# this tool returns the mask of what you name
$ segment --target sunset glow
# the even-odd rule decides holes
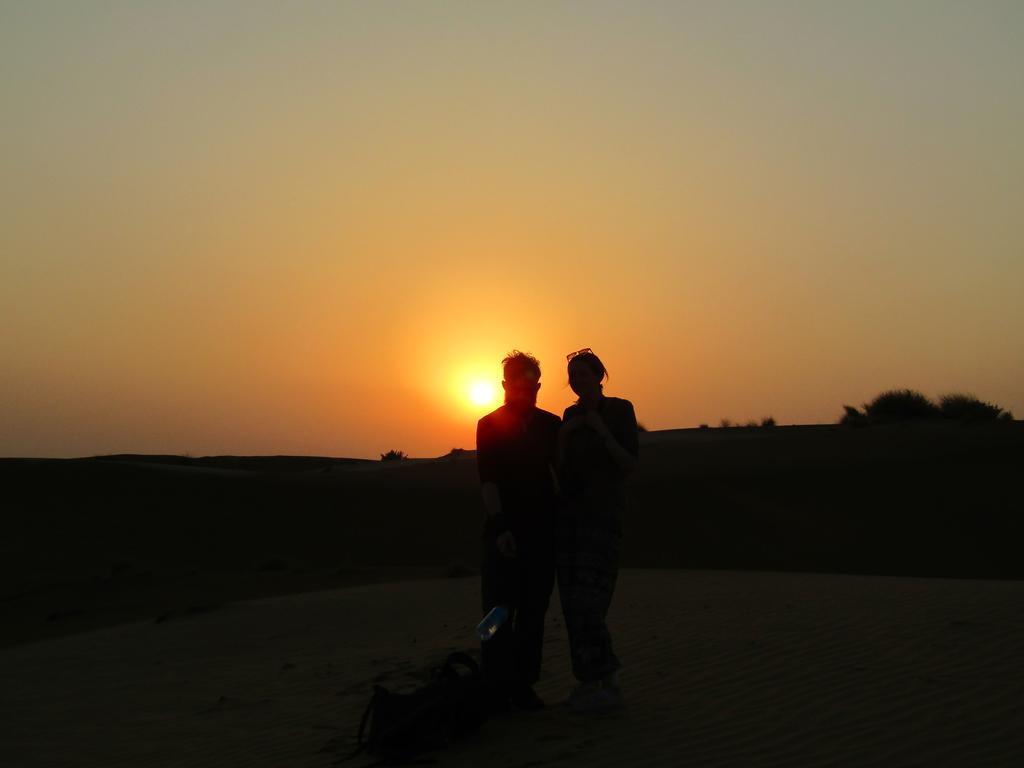
[[[374,456],[393,448],[423,457],[473,445],[477,417],[502,400],[500,359],[516,347],[538,356],[543,370],[538,405],[559,415],[574,399],[566,383],[565,354],[589,345],[609,367],[608,393],[629,398],[648,430],[774,417],[779,424],[831,422],[886,388],[911,387],[930,395],[964,391],[1024,413],[1024,228],[1024,88],[1024,3],[719,3],[526,4],[512,12],[486,3],[366,4],[142,4],[113,1],[98,12],[91,3],[8,3],[0,13],[0,101],[4,106],[0,185],[0,456],[68,456],[126,452]]]
[[[497,405],[497,389],[493,383],[484,381],[476,381],[470,386],[469,393],[469,399],[474,405],[483,408]]]

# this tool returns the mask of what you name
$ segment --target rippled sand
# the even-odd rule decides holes
[[[1024,765],[1024,583],[743,572],[624,570],[610,621],[622,660],[626,708],[599,716],[574,715],[558,705],[572,684],[556,594],[550,614],[543,679],[537,689],[551,706],[539,714],[516,713],[490,720],[478,734],[437,755],[442,766],[639,765],[857,765]],[[452,649],[474,649],[470,626],[478,614],[477,582],[471,578],[381,584],[227,605],[222,608],[21,645],[0,651],[0,729],[4,766],[330,766],[351,747],[360,714],[375,682],[394,687],[410,686]]]

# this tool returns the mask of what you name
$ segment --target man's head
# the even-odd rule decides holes
[[[514,350],[502,360],[503,372],[503,380],[502,385],[505,392],[505,403],[515,408],[524,410],[534,407],[536,403],[537,393],[540,387],[539,381],[541,373],[539,362],[531,354]]]

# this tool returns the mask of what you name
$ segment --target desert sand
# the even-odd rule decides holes
[[[515,713],[490,720],[480,733],[438,756],[442,765],[850,765],[1024,765],[1024,573],[1020,487],[1024,463],[1024,424],[897,425],[859,430],[824,426],[666,431],[642,434],[641,465],[630,481],[620,583],[609,620],[622,658],[627,708],[585,718],[558,706],[572,685],[557,595],[552,598],[541,694],[552,706],[538,714]],[[474,455],[460,452],[430,461],[376,462],[310,457],[136,457],[0,460],[0,484],[6,492],[0,552],[3,633],[0,639],[0,766],[328,766],[349,751],[374,682],[398,688],[416,684],[452,650],[475,650],[481,511]]]
[[[623,571],[610,622],[624,666],[625,709],[600,715],[577,715],[558,705],[571,686],[564,631],[555,602],[549,616],[541,694],[550,706],[541,713],[513,713],[488,720],[481,731],[436,756],[443,766],[643,765],[746,766],[754,765],[947,766],[1021,765],[1024,750],[1024,582],[837,575],[629,569]],[[479,604],[474,577],[384,583],[231,604],[169,620],[139,622],[19,645],[0,650],[0,718],[5,766],[330,766],[352,747],[358,720],[375,682],[399,689],[414,684],[452,649],[475,649],[471,632]],[[370,760],[361,756],[348,765],[362,766]]]

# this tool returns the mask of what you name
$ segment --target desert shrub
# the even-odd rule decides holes
[[[392,449],[387,452],[388,453],[381,454],[381,461],[386,461],[403,460],[407,458],[407,456],[404,452]]]
[[[721,418],[719,425],[720,428],[730,428],[733,426],[733,422],[727,418]]]
[[[769,416],[762,419],[760,425],[763,428],[770,428],[776,426],[776,422],[774,418]]]
[[[844,414],[839,421],[840,426],[863,426],[867,424],[925,420],[941,418],[969,421],[977,421],[1001,419],[1013,422],[1013,415],[997,405],[982,401],[972,394],[957,393],[941,396],[937,405],[919,392],[908,389],[885,391],[869,403],[864,404],[863,411],[848,405],[843,405]]]
[[[910,389],[885,391],[870,402],[864,405],[864,412],[870,422],[879,423],[926,420],[938,418],[943,415],[938,406],[921,393]]]
[[[970,421],[993,420],[998,418],[1003,411],[1001,407],[980,400],[972,394],[957,393],[941,396],[939,402],[939,407],[944,417],[954,419]]]
[[[699,429],[704,430],[705,430],[709,429],[709,425],[705,423],[702,423],[699,425]]]
[[[853,406],[843,405],[844,410],[844,414],[840,419],[839,424],[845,426],[852,426],[857,427],[867,425],[867,419],[866,415]]]

